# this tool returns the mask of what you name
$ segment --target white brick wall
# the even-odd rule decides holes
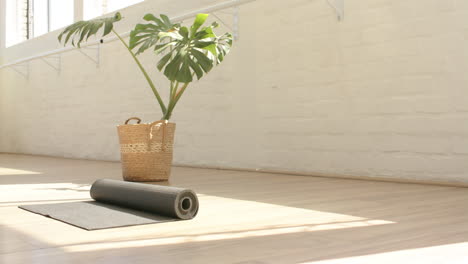
[[[2,64],[3,56],[3,51],[5,47],[5,42],[6,40],[5,34],[6,10],[6,3],[4,0],[0,0],[0,64]]]
[[[260,0],[241,7],[241,38],[226,61],[200,82],[190,86],[173,115],[177,125],[175,164],[259,169],[271,169],[297,172],[468,183],[468,0],[370,0],[346,1],[345,21],[338,23],[333,11],[324,0]],[[12,71],[0,71],[0,151],[42,154],[82,158],[115,160],[119,158],[115,125],[130,116],[142,116],[147,122],[160,118],[158,107],[141,75],[119,43],[104,45],[101,68],[96,69],[92,63],[75,51],[63,55],[63,72],[59,76],[40,61],[32,62],[31,78],[27,82]],[[124,15],[132,23],[148,9],[179,15],[179,6],[189,4],[188,11],[217,1],[177,1],[150,1],[143,6],[125,10]],[[56,47],[55,36],[47,36],[6,50],[10,59],[43,49]],[[149,54],[144,57],[144,64],[153,67],[153,58]],[[165,85],[159,77],[157,83],[161,86]],[[230,16],[220,14],[229,22]],[[120,30],[130,28],[124,24]]]

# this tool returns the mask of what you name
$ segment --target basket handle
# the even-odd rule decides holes
[[[150,124],[150,131],[148,141],[148,151],[151,147],[151,144],[153,136],[153,128],[156,127],[157,127],[158,132],[162,125],[162,138],[161,147],[163,151],[165,150],[165,146],[166,128],[167,123],[168,125],[168,120],[158,120],[160,121],[156,121]]]
[[[127,123],[131,120],[137,120],[137,124],[140,124],[141,123],[141,119],[137,117],[132,117],[130,118],[125,121],[125,124],[129,124]]]

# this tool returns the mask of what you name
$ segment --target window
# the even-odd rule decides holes
[[[143,0],[83,0],[83,7],[84,13],[83,15],[85,20],[91,19],[111,12],[133,5],[145,1]]]
[[[6,21],[7,25],[6,30],[6,46],[8,47],[16,44],[28,39],[42,35],[49,32],[66,26],[73,23],[74,17],[74,0],[6,0]]]
[[[6,48],[31,38],[33,38],[64,27],[74,22],[75,13],[74,8],[75,2],[83,4],[83,16],[85,20],[91,19],[144,1],[145,0],[6,0]]]
[[[74,0],[49,0],[49,31],[57,30],[73,23],[74,21]],[[38,0],[33,0],[36,1]]]
[[[42,35],[46,33],[66,26],[73,23],[74,17],[74,0],[32,0],[32,9],[30,18],[32,22],[32,37],[36,37]]]
[[[21,42],[28,38],[28,25],[26,17],[27,17],[27,11],[28,7],[25,3],[25,1],[13,0],[6,0],[6,36],[5,38],[6,42],[6,47],[11,46]]]
[[[32,20],[32,35],[37,37],[46,33],[49,32],[48,19],[49,8],[48,7],[48,0],[34,0],[32,9],[34,14],[31,16]]]

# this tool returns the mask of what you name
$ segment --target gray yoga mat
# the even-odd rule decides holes
[[[94,201],[46,204],[39,204],[20,206],[22,209],[39,214],[88,230],[92,230],[146,224],[191,219],[197,215],[199,203],[196,195],[192,190],[180,188],[128,182],[114,180],[103,179],[95,181],[90,189],[90,194]]]

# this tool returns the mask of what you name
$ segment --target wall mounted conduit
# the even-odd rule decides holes
[[[29,80],[30,70],[30,68],[29,61],[25,61],[11,66],[9,67],[20,75],[27,80]]]
[[[341,21],[344,19],[344,0],[327,0],[328,4],[336,11],[338,20]]]
[[[99,42],[96,46],[86,46],[79,49],[78,50],[78,51],[90,60],[95,63],[97,68],[99,68],[100,62],[100,50],[101,46]],[[90,53],[94,52],[94,55],[90,54]]]
[[[46,57],[42,57],[41,60],[53,69],[59,74],[60,74],[61,70],[61,54],[57,54]]]

